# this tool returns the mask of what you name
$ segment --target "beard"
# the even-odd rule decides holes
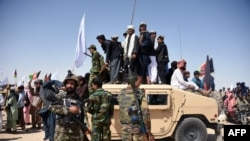
[[[75,93],[76,89],[77,88],[66,88],[66,90],[67,94],[71,94]]]

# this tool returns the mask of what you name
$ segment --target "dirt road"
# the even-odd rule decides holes
[[[31,125],[26,125],[26,127],[27,131],[23,131],[18,125],[17,129],[17,133],[14,134],[8,133],[5,132],[6,128],[4,125],[3,129],[4,128],[2,132],[0,132],[0,141],[43,141],[44,133],[43,129],[31,129]],[[215,141],[215,138],[214,131],[210,129],[208,129],[208,136],[207,141]],[[4,119],[3,123],[5,126],[6,122],[6,115],[4,112],[3,120]]]

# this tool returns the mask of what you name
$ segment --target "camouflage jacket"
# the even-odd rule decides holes
[[[95,51],[92,55],[92,66],[90,70],[91,73],[99,73],[100,72],[102,67],[104,64],[104,58],[103,57],[99,52]]]
[[[70,121],[70,117],[79,117],[79,115],[74,115],[69,112],[69,106],[76,103],[80,101],[80,99],[78,95],[76,94],[72,96],[67,96],[68,100],[69,98],[70,105],[66,104],[65,103],[64,99],[66,95],[66,92],[61,92],[55,95],[59,101],[55,103],[57,104],[52,104],[49,106],[49,110],[54,113],[57,114],[57,124],[59,128],[55,129],[58,130],[60,130],[59,129],[63,131],[67,130],[67,128],[75,128],[79,129],[81,127],[76,122],[72,121],[72,123],[63,121],[66,119],[63,117],[67,117]],[[83,117],[80,119],[78,120],[83,120]],[[81,109],[84,109],[84,107],[81,107]],[[83,115],[83,110],[82,113],[79,113]],[[64,127],[66,129],[63,129]],[[81,106],[83,106],[82,104]],[[62,129],[60,129],[61,127]]]
[[[94,92],[94,93],[90,95],[89,99],[89,103],[88,104],[87,109],[90,114],[92,114],[92,122],[95,123],[99,123],[110,124],[110,120],[111,118],[109,114],[108,109],[110,105],[110,103],[108,101],[107,97],[105,97],[104,93],[106,93],[104,89],[100,88]]]
[[[133,121],[138,115],[135,104],[133,89],[129,87],[121,90],[121,93],[118,98],[120,108],[119,112],[120,110],[119,116],[120,114],[120,122],[123,124],[131,124],[129,123],[138,124],[140,123],[136,121]],[[151,125],[149,108],[148,107],[147,98],[145,97],[144,90],[140,89],[137,89],[138,93],[137,96],[140,104],[141,112],[142,110],[143,119],[146,129],[147,132],[151,130]]]

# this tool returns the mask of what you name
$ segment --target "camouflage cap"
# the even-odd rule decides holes
[[[71,70],[68,70],[68,73],[63,82],[64,86],[66,85],[68,79],[69,80],[74,80],[76,83],[77,86],[79,83],[78,77],[71,72]]]
[[[92,44],[88,47],[88,49],[92,49],[96,50],[96,46]]]

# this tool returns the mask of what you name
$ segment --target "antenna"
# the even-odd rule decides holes
[[[132,13],[131,26],[133,24],[133,20],[135,12],[136,0],[134,0],[134,4]]]
[[[180,54],[182,60],[182,52],[181,39],[181,34],[180,27],[180,23],[178,23],[178,28],[179,34],[180,48]]]

